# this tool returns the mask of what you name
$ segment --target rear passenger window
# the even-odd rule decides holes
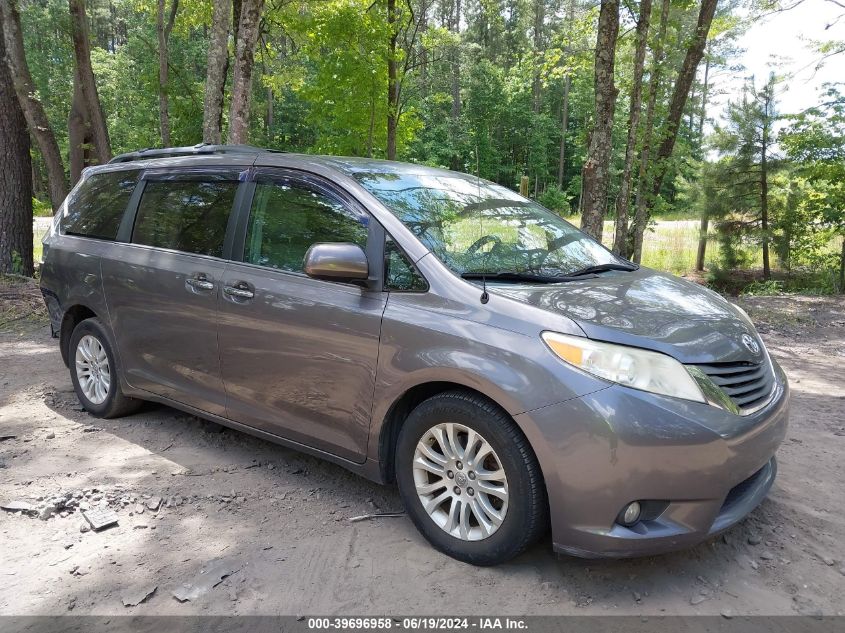
[[[126,208],[138,178],[138,170],[121,170],[91,175],[85,179],[73,197],[69,200],[60,222],[61,229],[66,234],[109,240],[114,240]]]
[[[368,231],[368,216],[349,207],[333,196],[305,184],[292,181],[257,183],[247,233],[244,254],[245,262],[292,272],[302,272],[305,253],[312,244],[320,242],[352,242],[365,249]]]
[[[132,239],[135,243],[222,258],[225,233],[238,185],[238,181],[207,179],[147,181],[138,209]]]

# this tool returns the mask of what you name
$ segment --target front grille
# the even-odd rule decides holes
[[[740,362],[705,364],[695,365],[702,371],[742,410],[752,409],[766,402],[770,395],[773,385],[773,376],[768,362],[764,361],[760,363]]]

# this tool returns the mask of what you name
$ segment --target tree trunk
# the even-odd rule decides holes
[[[74,92],[68,119],[69,165],[71,186],[75,185],[80,178],[83,169],[91,163],[90,148],[93,142],[90,132],[90,126],[87,116],[87,110],[82,93],[78,74],[74,72]]]
[[[631,188],[632,172],[642,105],[642,81],[652,6],[652,0],[642,0],[640,4],[640,13],[636,28],[637,41],[634,59],[634,73],[631,91],[627,141],[623,171],[616,207],[617,212],[613,251],[623,257],[627,256],[627,245],[628,217]]]
[[[371,89],[370,110],[370,115],[367,138],[366,155],[369,159],[373,157],[373,150],[376,115],[376,108],[377,88],[374,81]]]
[[[419,55],[419,74],[420,96],[421,101],[425,101],[429,94],[429,67],[428,50],[424,44],[420,46]],[[429,0],[421,0],[419,6],[419,11],[420,33],[426,33],[428,29],[428,14],[430,7]]]
[[[163,147],[171,147],[171,141],[168,102],[168,46],[165,23],[165,10],[166,0],[157,0],[157,17],[156,26],[158,41],[159,75],[159,88],[158,92],[159,102],[159,114],[160,136]],[[172,6],[176,6],[175,0]]]
[[[390,35],[388,45],[388,89],[387,112],[387,141],[386,156],[388,160],[396,160],[396,137],[398,112],[399,88],[397,72],[397,41],[398,37],[396,4],[394,0],[387,0],[387,18]]]
[[[695,270],[703,272],[705,264],[706,249],[707,243],[707,237],[709,229],[709,214],[705,207],[702,211],[700,222],[700,228]]]
[[[540,57],[543,51],[543,30],[545,18],[545,0],[534,0],[533,52],[532,86],[532,99],[533,113],[536,115],[540,113],[542,104],[542,81],[540,69]]]
[[[69,5],[71,20],[71,28],[76,67],[79,74],[81,90],[87,107],[91,133],[98,159],[101,164],[107,163],[112,157],[110,142],[105,118],[101,105],[91,64],[90,45],[84,0],[69,0]]]
[[[761,149],[760,181],[761,187],[760,197],[761,213],[762,246],[763,264],[763,274],[764,280],[769,280],[771,275],[770,266],[769,240],[768,231],[768,166],[770,102],[769,94],[767,91],[764,109]]]
[[[240,23],[242,11],[242,0],[232,0],[232,30],[234,50],[237,52],[238,41],[240,29]]]
[[[650,156],[654,133],[654,113],[662,74],[664,53],[664,45],[669,14],[670,0],[663,0],[658,33],[652,53],[652,67],[649,84],[649,97],[646,109],[646,117],[643,132],[643,143],[640,155],[640,163],[635,201],[635,216],[628,235],[629,246],[628,251],[634,262],[641,263],[642,243],[645,228],[648,221],[647,196],[647,178],[650,166]]]
[[[37,157],[33,160],[31,160],[32,168],[32,183],[33,197],[38,197],[43,194],[47,193],[43,179],[41,170],[38,158]],[[30,148],[33,144],[33,139],[30,137]],[[4,63],[4,60],[0,56],[0,63]],[[2,33],[0,33],[0,44],[2,41]]]
[[[666,123],[666,134],[658,149],[655,159],[656,169],[651,188],[652,197],[659,195],[667,169],[667,160],[672,154],[681,120],[695,75],[706,45],[707,38],[714,15],[718,0],[702,0],[694,37],[687,50],[682,66],[675,84]]]
[[[696,262],[696,270],[700,272],[704,270],[709,228],[709,215],[705,204],[702,211],[699,239]],[[702,99],[700,115],[698,125],[698,139],[699,143],[703,143],[703,130],[706,117],[706,110],[709,88],[709,73],[710,61],[709,56],[705,56],[705,63],[704,80],[702,88]]]
[[[694,36],[687,50],[682,66],[675,84],[666,122],[666,133],[656,152],[654,160],[655,167],[651,186],[647,187],[645,182],[641,182],[642,197],[638,191],[637,216],[633,227],[634,261],[639,262],[641,257],[643,235],[649,216],[649,209],[660,192],[667,169],[666,161],[672,154],[680,123],[692,83],[699,63],[702,57],[718,0],[702,0]]]
[[[233,144],[242,144],[248,142],[249,132],[250,108],[254,54],[259,32],[259,24],[265,0],[243,0],[242,5],[237,38],[237,49],[233,75],[232,98],[230,114],[228,143]]]
[[[207,70],[203,119],[203,142],[213,144],[220,144],[222,139],[221,129],[227,64],[228,58],[228,45],[229,25],[232,8],[231,0],[213,0],[213,6],[211,32],[207,57]]]
[[[703,144],[703,130],[706,119],[706,111],[708,102],[709,92],[710,59],[708,54],[705,59],[705,63],[704,76],[702,88],[701,107],[697,131],[699,144]]]
[[[616,101],[618,90],[614,83],[614,73],[615,51],[619,27],[619,0],[602,0],[599,18],[595,57],[595,116],[587,158],[582,170],[582,195],[581,206],[582,210],[581,229],[601,241],[606,206],[609,178],[609,168],[612,146],[611,134]]]
[[[61,205],[67,193],[63,161],[53,132],[43,107],[37,96],[37,90],[31,77],[25,55],[19,16],[14,0],[0,0],[0,23],[2,27],[6,62],[20,107],[23,112],[31,134],[35,138],[44,161],[47,174],[49,193],[52,206],[55,211]]]
[[[450,114],[452,145],[453,150],[450,167],[455,170],[461,169],[461,157],[455,141],[459,138],[460,131],[461,99],[461,91],[460,44],[451,47],[449,55],[451,69],[450,78],[450,85],[452,102]],[[462,5],[461,0],[453,0],[449,26],[452,32],[459,37]]]
[[[178,0],[172,0],[171,9],[166,24],[165,20],[166,0],[157,0],[157,32],[159,48],[159,111],[161,140],[164,147],[171,147],[171,132],[169,116],[168,91],[168,52],[169,40],[174,24],[178,8]]]
[[[559,188],[563,189],[563,184],[565,172],[567,135],[569,124],[569,101],[571,85],[571,78],[568,72],[564,77],[561,111],[561,137],[559,151],[559,158],[557,182]],[[569,0],[566,18],[566,25],[567,33],[571,32],[573,22],[575,15],[575,0]]]
[[[570,76],[567,74],[564,78],[561,112],[561,136],[559,152],[559,160],[557,180],[558,185],[562,190],[565,170],[566,150],[566,137],[569,125],[569,96],[571,81]]]
[[[109,42],[108,51],[112,53],[116,52],[117,44],[116,46],[117,28],[117,15],[116,8],[113,1],[109,0]]]
[[[265,126],[268,145],[273,142],[273,129],[275,122],[275,115],[274,102],[275,96],[272,88],[268,86],[266,89],[266,111]]]
[[[691,106],[688,112],[687,122],[687,126],[690,136],[691,136],[694,130],[694,120],[695,102],[696,96],[695,83],[691,87],[690,92],[688,97],[688,101],[690,102]]]
[[[453,122],[456,122],[460,116],[461,110],[460,82],[460,48],[458,44],[453,48],[450,54],[451,70],[451,90],[452,100],[451,115]],[[459,35],[460,31],[460,22],[462,7],[461,0],[454,0],[450,29],[455,35]],[[395,20],[395,8],[393,20]]]
[[[532,53],[532,111],[534,115],[532,122],[532,127],[539,125],[538,117],[542,108],[542,91],[541,58],[543,51],[543,30],[545,18],[545,0],[534,0],[533,48]],[[534,199],[538,198],[540,189],[539,176],[536,161],[531,160],[534,177]],[[531,152],[537,151],[534,147]]]
[[[5,60],[4,40],[0,38],[0,134],[0,272],[15,273],[30,276],[34,274],[33,251],[32,168],[30,154],[30,139],[27,127],[27,122],[17,97],[10,70]]]

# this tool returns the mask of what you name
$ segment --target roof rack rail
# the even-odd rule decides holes
[[[192,146],[161,148],[147,148],[118,155],[110,160],[108,164],[121,163],[158,158],[167,158],[217,154],[245,154],[280,153],[279,150],[266,149],[248,145],[223,145],[202,143]]]

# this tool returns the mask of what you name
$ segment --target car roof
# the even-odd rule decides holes
[[[348,157],[289,153],[246,145],[222,145],[200,144],[194,146],[144,149],[115,156],[107,165],[120,165],[127,169],[131,165],[141,168],[189,167],[194,166],[233,164],[243,165],[291,167],[312,165],[339,171],[353,178],[361,174],[431,175],[472,178],[466,174],[420,164],[359,157]]]
[[[277,151],[246,145],[226,145],[201,143],[193,146],[172,147],[164,148],[146,148],[117,155],[110,160],[109,164],[133,162],[143,160],[215,155],[230,154],[245,154],[252,155]]]

